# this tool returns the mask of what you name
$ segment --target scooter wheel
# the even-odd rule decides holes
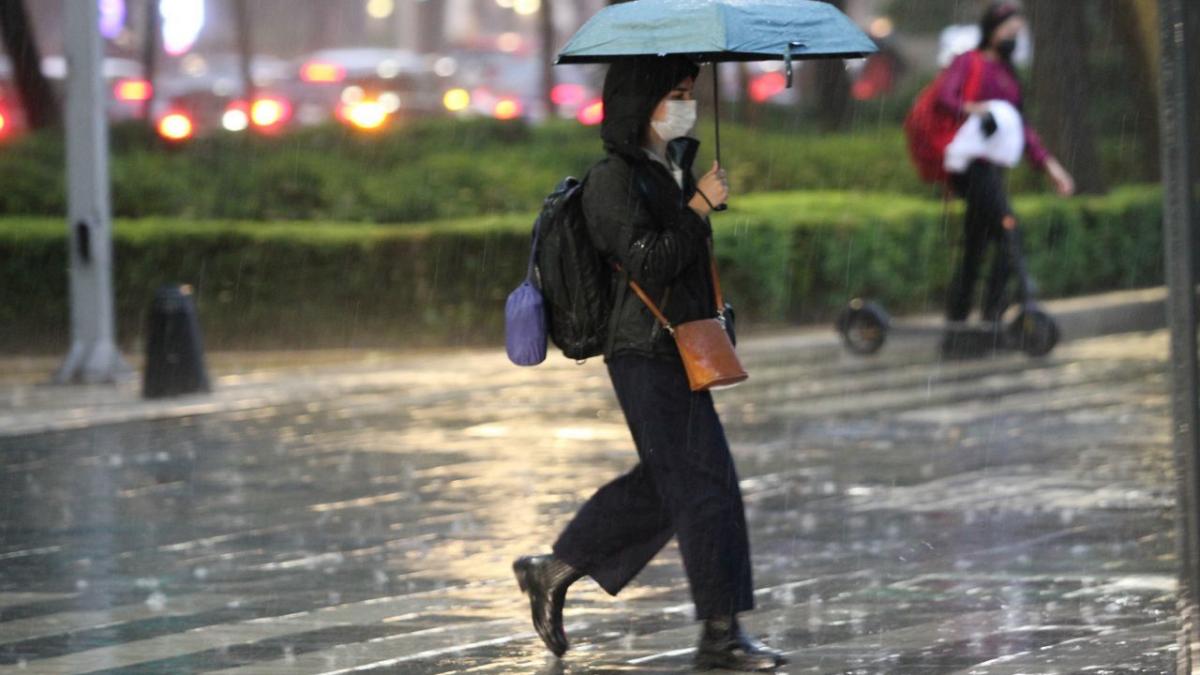
[[[883,309],[873,303],[855,299],[840,313],[836,323],[836,328],[841,335],[846,349],[854,354],[869,355],[878,352],[886,340],[890,319]]]
[[[1053,350],[1060,338],[1059,328],[1051,316],[1042,310],[1036,309],[1028,309],[1021,312],[1009,326],[1009,333],[1012,343],[1019,349],[1031,357],[1038,357],[1045,356]]]

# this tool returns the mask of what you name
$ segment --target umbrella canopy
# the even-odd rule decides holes
[[[597,13],[575,34],[559,54],[556,64],[609,62],[624,56],[677,54],[690,56],[702,62],[781,60],[824,58],[858,58],[877,51],[876,45],[854,23],[832,4],[811,0],[638,0],[609,6]]]
[[[556,64],[613,62],[623,57],[681,55],[703,62],[785,60],[787,87],[792,86],[792,60],[797,59],[838,58],[859,58],[877,51],[877,46],[851,20],[832,4],[813,0],[635,0],[606,7],[586,22],[559,53]],[[719,115],[717,117],[715,138],[716,156],[720,163]],[[717,71],[714,67],[713,82],[715,93],[718,89]],[[714,105],[719,101],[719,94],[714,97]]]

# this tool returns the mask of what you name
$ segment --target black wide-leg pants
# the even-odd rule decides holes
[[[627,585],[673,536],[677,537],[698,619],[726,616],[754,608],[749,545],[744,510],[735,466],[710,393],[690,391],[682,363],[625,355],[610,359],[607,370],[635,442],[640,462],[629,472],[602,486],[581,508],[553,546],[554,555],[596,580],[609,593],[615,595]]]

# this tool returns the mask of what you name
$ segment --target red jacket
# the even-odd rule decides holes
[[[1023,99],[1020,84],[1012,71],[1004,63],[984,57],[977,101],[1006,100],[1019,110],[1023,108]],[[958,117],[963,115],[963,91],[970,72],[970,52],[958,56],[947,68],[941,80],[941,86],[935,104],[944,111]],[[1034,128],[1026,120],[1025,133],[1026,155],[1035,167],[1043,170],[1049,154]]]

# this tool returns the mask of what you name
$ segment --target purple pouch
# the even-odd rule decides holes
[[[515,364],[521,366],[534,366],[544,361],[547,353],[547,340],[546,321],[542,294],[528,278],[508,296],[505,309],[506,327],[506,348],[509,359]]]
[[[547,335],[546,318],[543,297],[534,280],[534,264],[538,241],[538,223],[535,223],[529,263],[525,280],[508,296],[505,309],[506,349],[510,361],[519,366],[534,366],[544,361],[547,353]]]

